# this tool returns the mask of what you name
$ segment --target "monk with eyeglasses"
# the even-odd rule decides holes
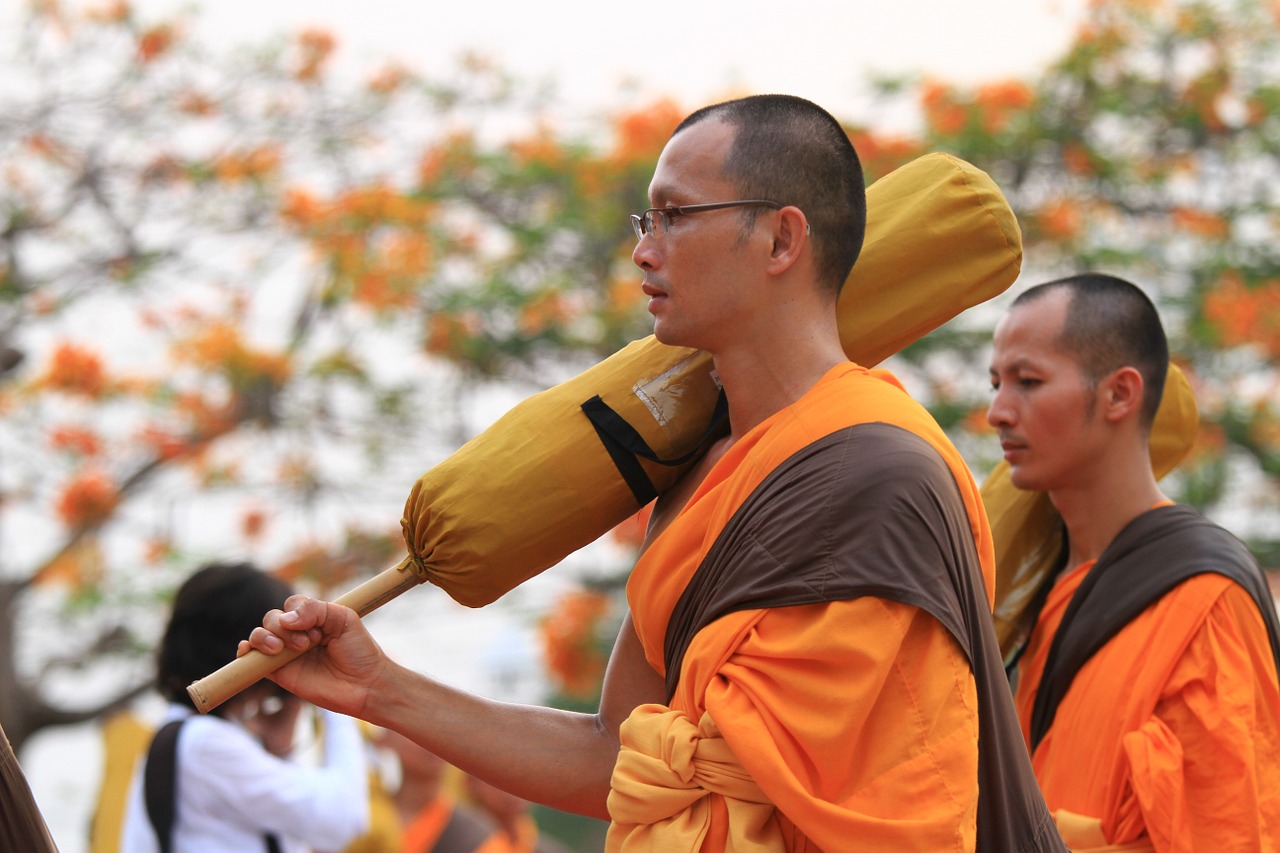
[[[867,212],[859,158],[840,124],[822,108],[793,96],[762,95],[715,104],[692,113],[676,129],[659,158],[649,189],[650,209],[631,217],[638,241],[633,254],[659,342],[708,351],[727,399],[729,429],[658,503],[627,589],[629,606],[607,668],[599,712],[585,714],[487,701],[415,674],[382,654],[352,610],[299,596],[269,616],[245,646],[270,654],[288,647],[311,650],[271,676],[293,693],[403,733],[448,761],[527,800],[609,820],[608,850],[907,851],[1064,850],[1030,773],[991,626],[992,548],[987,522],[970,471],[934,420],[890,375],[851,363],[840,346],[836,301],[861,249]]]

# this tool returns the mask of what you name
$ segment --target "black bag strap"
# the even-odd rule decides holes
[[[160,853],[171,853],[173,829],[176,821],[177,783],[176,748],[178,735],[185,718],[171,721],[160,728],[155,735],[148,751],[144,773],[144,798],[148,816],[158,839]],[[265,839],[268,853],[281,853],[280,842],[274,834],[266,834]]]
[[[172,834],[176,816],[177,785],[176,764],[176,743],[180,728],[185,720],[177,719],[162,726],[154,736],[147,755],[144,776],[144,794],[147,813],[157,837],[161,853],[170,853],[172,846]]]
[[[691,450],[673,459],[661,459],[648,445],[641,434],[597,395],[581,404],[581,408],[592,424],[615,465],[634,495],[639,507],[643,507],[657,497],[657,492],[639,460],[642,458],[666,467],[676,467],[690,461],[705,450],[707,443],[721,431],[728,418],[727,396],[722,391],[717,398],[710,423],[703,435]]]

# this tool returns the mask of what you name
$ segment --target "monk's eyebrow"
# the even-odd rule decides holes
[[[648,192],[649,203],[656,207],[668,207],[691,203],[686,191],[682,193],[681,188],[670,183],[663,182],[661,183],[651,183]]]
[[[1004,364],[999,369],[993,364],[991,368],[992,373],[1001,372],[1018,372],[1022,370],[1033,368],[1034,364],[1030,360],[1025,357],[1020,356]]]

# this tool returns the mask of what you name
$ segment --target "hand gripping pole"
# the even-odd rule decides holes
[[[302,652],[287,647],[278,654],[269,655],[253,650],[189,685],[187,691],[198,711],[205,714],[262,678],[300,656]],[[339,597],[334,602],[352,608],[361,618],[411,588],[421,583],[424,578],[416,572],[412,558],[407,556],[396,566],[385,570]]]

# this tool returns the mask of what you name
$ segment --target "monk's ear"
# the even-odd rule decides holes
[[[774,214],[773,221],[772,248],[769,258],[768,271],[775,275],[783,272],[792,266],[800,257],[810,238],[808,222],[802,211],[793,206],[786,206]]]
[[[1129,417],[1140,416],[1143,403],[1145,384],[1141,374],[1135,367],[1125,366],[1115,371],[1103,379],[1099,388],[1104,413],[1109,421],[1119,421]]]

